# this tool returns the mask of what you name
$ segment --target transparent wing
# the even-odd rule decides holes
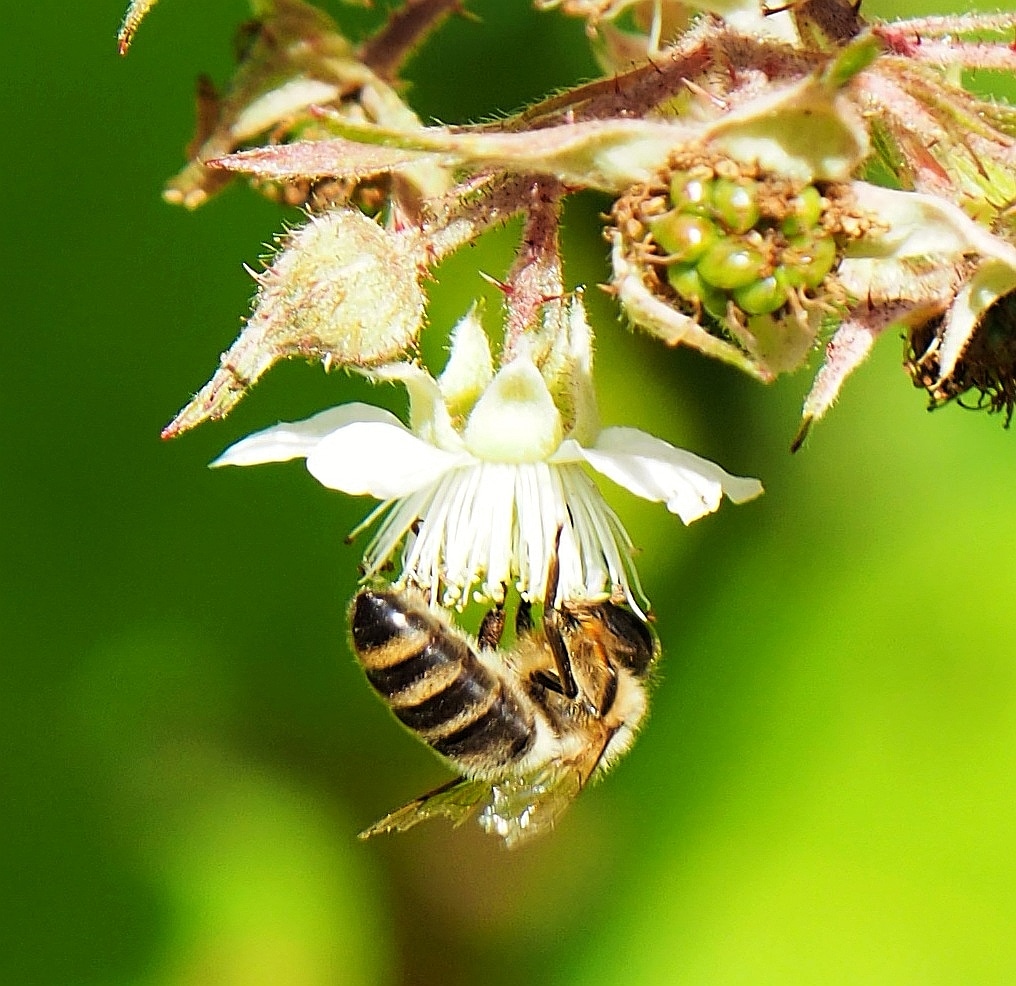
[[[588,774],[575,765],[551,763],[530,774],[494,781],[457,778],[395,810],[359,834],[359,838],[366,839],[381,834],[405,831],[430,818],[443,817],[450,819],[455,826],[461,825],[482,806],[478,821],[486,833],[499,837],[511,849],[554,827],[564,812],[581,790]]]
[[[449,782],[393,811],[359,834],[359,838],[366,839],[381,834],[406,831],[421,822],[434,817],[447,817],[456,826],[460,825],[474,813],[480,804],[490,797],[492,784],[488,781],[473,780],[461,777]]]
[[[489,799],[478,819],[480,825],[488,833],[500,837],[510,850],[540,834],[552,830],[562,815],[582,789],[587,775],[576,766],[550,763],[533,774],[507,778],[493,783],[488,787]]]

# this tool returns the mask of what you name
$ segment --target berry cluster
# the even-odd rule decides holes
[[[721,328],[744,325],[753,333],[766,329],[786,314],[800,312],[817,297],[835,295],[823,287],[841,257],[843,234],[832,217],[829,201],[816,184],[794,186],[789,180],[761,174],[724,159],[671,170],[662,195],[653,188],[638,206],[639,228],[644,231],[645,260],[662,269],[661,293],[676,295],[677,306],[701,320],[703,313]]]

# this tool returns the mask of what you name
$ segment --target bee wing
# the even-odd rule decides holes
[[[592,744],[575,760],[549,762],[528,773],[495,780],[456,778],[395,810],[359,834],[359,838],[366,839],[381,834],[405,831],[430,818],[446,817],[457,827],[471,817],[482,803],[478,822],[486,833],[500,837],[507,848],[512,849],[554,828],[565,811],[582,790],[598,763],[605,744]]]
[[[380,834],[405,831],[430,818],[446,817],[457,827],[470,818],[482,804],[479,822],[486,833],[500,837],[508,848],[512,849],[538,835],[551,830],[585,784],[583,774],[577,767],[550,764],[531,774],[495,781],[458,778],[402,806],[358,834],[364,840]]]
[[[406,831],[421,822],[434,817],[445,817],[450,819],[455,826],[462,824],[474,813],[478,806],[490,796],[491,790],[490,782],[459,777],[413,800],[392,812],[359,834],[359,839],[365,839],[381,834]]]
[[[487,833],[501,837],[507,848],[512,849],[540,834],[552,830],[568,807],[580,792],[587,776],[578,766],[550,763],[532,774],[507,778],[491,783],[489,787],[489,800],[480,814],[478,822]]]

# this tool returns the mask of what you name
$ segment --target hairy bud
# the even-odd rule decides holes
[[[327,369],[334,365],[362,367],[388,362],[412,344],[424,322],[425,299],[420,283],[420,268],[413,238],[388,231],[355,209],[342,209],[316,216],[286,237],[274,262],[262,273],[255,275],[258,285],[253,312],[237,340],[222,357],[219,370],[162,433],[168,439],[204,421],[224,417],[268,368],[279,360],[299,356],[323,361]]]

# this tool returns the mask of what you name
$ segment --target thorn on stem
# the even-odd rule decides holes
[[[805,416],[790,446],[790,453],[795,453],[801,448],[807,437],[814,419],[812,416]]]

